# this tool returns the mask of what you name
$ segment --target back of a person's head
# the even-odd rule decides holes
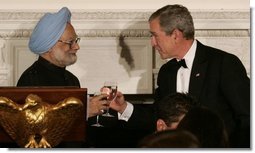
[[[138,145],[139,148],[197,148],[201,145],[200,144],[197,138],[191,133],[187,131],[181,130],[164,130],[166,131],[162,131],[154,133],[150,135],[149,135],[140,141]]]
[[[205,107],[195,107],[191,109],[190,109],[188,113],[185,116],[180,122],[177,128],[178,129],[190,131],[192,133],[199,139],[202,148],[220,148],[229,147],[228,144],[228,138],[223,120],[214,112]]]
[[[170,124],[173,122],[179,122],[180,118],[179,117],[186,114],[192,107],[198,106],[198,103],[195,98],[185,93],[173,93],[175,94],[171,94],[165,97],[161,100],[157,102],[156,106],[156,110],[157,118],[160,119],[164,120],[166,123],[166,124]]]

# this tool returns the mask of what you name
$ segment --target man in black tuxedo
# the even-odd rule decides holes
[[[236,56],[215,48],[204,45],[194,38],[195,31],[192,16],[186,7],[179,5],[168,5],[159,9],[150,16],[149,21],[151,35],[151,44],[159,53],[162,59],[169,59],[169,61],[160,68],[157,83],[158,87],[155,92],[155,103],[171,93],[178,92],[187,92],[198,100],[198,102],[216,112],[224,119],[231,143],[231,147],[250,147],[250,80],[242,63]],[[150,125],[155,125],[155,114],[153,109],[145,109],[141,107],[137,107],[125,101],[124,97],[120,91],[115,101],[109,106],[119,112],[119,119],[126,121],[125,126],[137,128],[154,128]]]

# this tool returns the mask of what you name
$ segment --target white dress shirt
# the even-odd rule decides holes
[[[180,67],[177,73],[177,80],[176,91],[179,92],[184,93],[188,93],[189,89],[189,84],[191,71],[193,62],[195,55],[197,45],[197,41],[195,40],[194,40],[192,45],[188,52],[187,53],[183,58],[185,60],[187,67],[188,68]]]
[[[198,41],[194,40],[192,45],[187,54],[182,58],[186,60],[185,61],[187,66],[187,68],[184,68],[182,67],[178,70],[177,75],[177,81],[176,90],[177,92],[188,93],[189,87],[190,76],[191,72],[192,66],[194,59],[197,46],[197,42]],[[128,121],[131,116],[133,112],[134,106],[129,102],[127,102],[127,106],[125,110],[122,114],[118,113],[118,118],[119,120],[123,120]]]

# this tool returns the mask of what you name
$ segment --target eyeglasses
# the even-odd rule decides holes
[[[61,42],[69,45],[70,48],[73,48],[76,43],[77,45],[80,41],[80,38],[78,37],[73,40],[68,41],[58,40],[58,42]]]

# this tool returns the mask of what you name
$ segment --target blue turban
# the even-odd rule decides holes
[[[36,54],[41,54],[46,52],[57,43],[61,36],[63,34],[66,27],[67,22],[69,22],[70,24],[71,13],[69,9],[65,7],[64,7],[56,13],[46,13],[40,20],[37,24],[33,31],[29,41],[29,46],[30,50]]]

